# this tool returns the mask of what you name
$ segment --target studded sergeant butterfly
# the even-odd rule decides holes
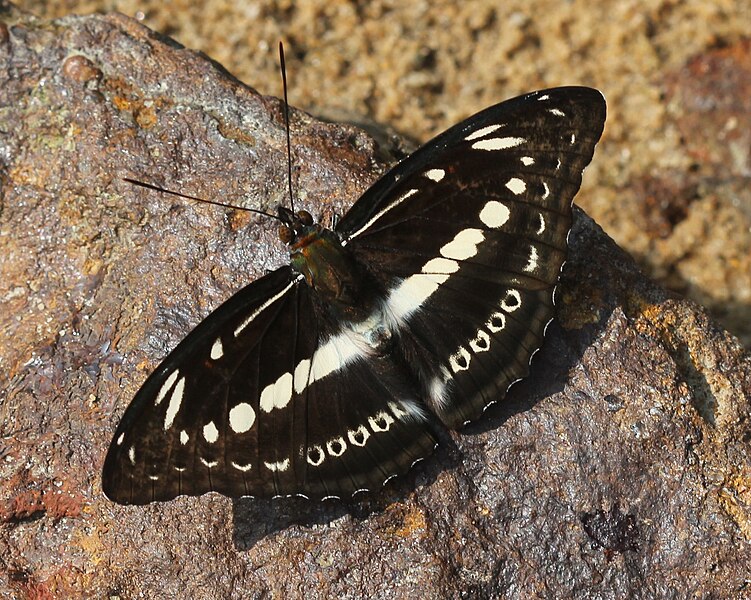
[[[289,247],[291,263],[249,284],[208,316],[166,358],[139,390],[118,426],[104,464],[102,487],[109,499],[124,504],[139,504],[214,491],[233,497],[295,495],[314,498],[343,497],[380,486],[431,453],[437,444],[431,429],[435,418],[454,430],[479,417],[487,407],[503,398],[510,385],[524,377],[553,315],[553,293],[566,255],[572,201],[604,127],[606,108],[601,92],[585,87],[563,87],[534,92],[488,108],[442,133],[389,171],[367,190],[332,230],[315,223],[309,213],[279,207],[280,237]]]

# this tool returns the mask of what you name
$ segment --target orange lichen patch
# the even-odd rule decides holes
[[[89,276],[94,276],[98,275],[101,271],[104,265],[104,261],[101,259],[88,257],[84,263],[83,268],[83,273]]]
[[[121,111],[130,111],[132,108],[134,103],[131,99],[120,96],[112,96],[112,102],[117,109]]]
[[[250,135],[248,131],[228,124],[216,115],[212,115],[217,121],[218,132],[224,137],[250,146],[256,145],[256,139],[254,136]]]
[[[56,519],[67,517],[76,517],[80,515],[83,507],[83,500],[77,493],[68,491],[65,485],[56,485],[51,479],[41,483],[32,480],[30,472],[24,471],[13,476],[6,483],[6,489],[18,491],[4,501],[0,508],[0,522],[16,522],[45,517]]]
[[[400,504],[391,512],[395,523],[386,530],[391,535],[400,538],[405,538],[413,535],[418,532],[424,532],[427,528],[427,522],[424,514],[418,507],[412,506],[408,507]]]
[[[43,514],[45,509],[41,491],[35,490],[25,490],[12,497],[8,502],[0,507],[0,521],[5,522],[16,522],[31,519]]]
[[[102,540],[98,529],[94,528],[90,532],[84,533],[79,531],[77,542],[80,547],[88,554],[93,565],[96,566],[102,562],[104,553],[106,548]]]
[[[246,227],[250,223],[253,218],[253,213],[246,211],[239,210],[235,210],[230,213],[228,218],[230,227],[233,231],[237,231]]]
[[[113,79],[107,81],[104,87],[110,94],[111,102],[116,109],[123,112],[131,112],[135,121],[141,128],[146,129],[150,128],[157,124],[160,110],[168,106],[173,105],[171,101],[163,97],[155,97],[143,98],[134,92],[133,88],[121,80]]]
[[[638,320],[636,324],[637,328],[643,333],[648,333],[656,327],[664,329],[675,324],[674,317],[671,312],[665,312],[658,304],[646,304],[641,308],[640,315],[643,319]]]
[[[736,523],[747,541],[751,541],[751,473],[745,472],[746,473],[733,474],[725,481],[725,485],[721,487],[718,493],[718,500],[725,511]]]
[[[43,187],[46,178],[47,172],[39,169],[29,164],[19,162],[8,171],[8,179],[15,184],[20,185],[25,185],[33,187]]]
[[[63,567],[46,579],[40,581],[35,577],[36,573],[21,569],[11,571],[10,581],[12,589],[18,593],[18,597],[28,600],[52,600],[60,598],[73,598],[84,597],[81,592],[89,586],[92,578],[91,574],[84,573],[74,567]]]
[[[146,129],[153,127],[157,123],[158,119],[154,106],[150,104],[148,105],[145,104],[138,107],[134,112],[134,117],[136,122],[141,128]]]
[[[15,579],[14,582],[16,591],[23,593],[23,597],[29,600],[54,600],[55,597],[45,582],[38,582],[30,580],[23,580]]]

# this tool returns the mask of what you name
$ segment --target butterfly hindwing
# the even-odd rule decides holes
[[[530,94],[490,108],[452,128],[412,155],[366,192],[337,228],[345,239],[347,249],[367,265],[386,289],[385,312],[393,321],[405,354],[409,355],[422,384],[424,398],[447,426],[456,428],[476,418],[489,404],[500,399],[510,384],[526,375],[530,358],[540,346],[545,328],[553,314],[553,291],[566,255],[572,198],[579,189],[583,169],[591,159],[605,121],[605,104],[600,92],[586,88],[559,88]]]
[[[418,391],[393,362],[358,351],[348,333],[342,333],[322,312],[312,291],[286,266],[245,287],[200,324],[165,360],[138,392],[118,427],[105,462],[102,488],[110,499],[123,503],[139,504],[214,491],[231,496],[270,496],[298,494],[311,497],[349,496],[359,490],[377,487],[392,475],[404,473],[416,461],[430,453],[435,444],[416,405]]]

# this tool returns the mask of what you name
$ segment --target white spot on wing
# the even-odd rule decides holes
[[[502,138],[491,138],[474,142],[471,147],[478,150],[494,151],[507,149],[519,146],[526,141],[525,138],[515,137],[504,137]]]
[[[526,189],[526,183],[522,179],[518,178],[511,178],[506,184],[507,188],[516,195],[522,194]]]
[[[311,362],[307,358],[300,361],[295,369],[294,376],[294,389],[299,395],[303,391],[308,384],[309,380],[310,368]]]
[[[389,401],[387,404],[390,409],[395,416],[400,419],[409,416],[409,412],[403,409],[400,403]]]
[[[576,140],[576,135],[572,133],[571,135],[570,142],[571,145],[575,144]]]
[[[482,230],[471,228],[460,231],[452,241],[442,247],[440,250],[441,255],[450,259],[461,260],[465,260],[476,255],[478,251],[477,245],[484,240],[484,234]]]
[[[542,199],[546,199],[549,197],[550,191],[548,186],[546,182],[543,182],[544,194],[543,192]]]
[[[410,189],[404,193],[395,200],[372,217],[360,228],[350,235],[348,239],[343,241],[341,245],[346,245],[347,241],[355,237],[368,228],[383,215],[397,206],[405,200],[418,192],[418,189]]]
[[[243,472],[246,472],[252,469],[252,464],[241,465],[233,461],[230,464],[236,469],[237,469]]]
[[[247,326],[262,312],[275,302],[282,296],[294,285],[295,285],[301,276],[296,278],[275,295],[268,299],[249,315],[234,331],[234,336],[238,337]]]
[[[268,469],[273,472],[282,472],[286,471],[289,467],[290,461],[288,457],[283,460],[272,463],[268,462],[264,462],[264,466]]]
[[[173,391],[170,398],[165,416],[164,427],[165,432],[171,427],[178,412],[183,398],[185,383],[185,379],[183,376],[178,382]]]
[[[445,367],[441,367],[444,371],[444,377],[436,377],[432,379],[428,386],[429,397],[439,406],[442,407],[446,406],[448,399],[446,382],[450,376]]]
[[[535,162],[534,158],[527,156],[525,156],[520,159],[521,161],[525,166],[529,166],[535,163]]]
[[[422,274],[452,274],[459,270],[459,264],[454,260],[439,257],[429,260],[422,268]],[[411,278],[417,276],[412,276]]]
[[[549,99],[549,95],[546,94],[541,96],[536,100],[541,101],[545,101]]]
[[[218,430],[212,420],[203,427],[203,435],[205,440],[209,443],[214,443],[218,440],[219,434]]]
[[[422,421],[427,420],[427,414],[423,406],[412,400],[406,399],[402,399],[397,402],[388,402],[389,407],[397,418],[401,420],[413,419]]]
[[[212,468],[218,465],[220,463],[217,461],[213,461],[207,460],[202,457],[199,457],[200,461],[208,468]]]
[[[123,443],[124,439],[124,432],[120,434],[117,439],[116,444],[119,446]]]
[[[479,215],[480,219],[487,227],[498,228],[504,225],[508,220],[510,216],[509,208],[500,202],[495,200],[491,200],[485,204]]]
[[[131,464],[135,466],[136,462],[135,461],[135,450],[134,446],[131,446],[128,451],[128,457]]]
[[[222,357],[224,352],[222,343],[221,338],[218,337],[215,341],[211,348],[210,355],[212,360],[217,360]]]
[[[180,443],[183,445],[187,444],[189,440],[189,436],[185,430],[180,431]]]
[[[266,386],[263,390],[260,397],[260,407],[264,412],[269,412],[275,408],[285,408],[290,401],[292,396],[292,389],[293,377],[291,373],[287,372],[282,374],[275,382]]]
[[[155,405],[159,405],[173,385],[177,378],[179,374],[178,370],[174,370],[170,375],[165,381],[160,389],[158,394],[155,400]]]
[[[465,137],[465,141],[471,141],[483,137],[492,133],[503,126],[502,124],[493,124],[480,129]]]
[[[236,433],[244,433],[251,429],[255,421],[256,417],[255,411],[250,404],[242,402],[236,405],[229,412],[229,423],[232,430]]]
[[[311,359],[302,359],[295,368],[294,376],[290,373],[285,373],[275,382],[266,386],[260,396],[260,408],[267,413],[276,408],[285,408],[291,400],[293,387],[297,394],[303,393],[307,386],[345,367],[356,359],[364,357],[370,353],[371,348],[364,337],[362,332],[354,329],[344,331],[331,337],[317,348]]]
[[[566,115],[564,112],[556,108],[552,108],[547,111],[556,116],[562,117]]]
[[[436,182],[440,182],[445,176],[445,172],[443,169],[439,169],[435,168],[437,169],[432,169],[428,170],[425,174],[426,177]]]
[[[428,274],[423,273],[409,276],[390,291],[385,306],[389,316],[398,324],[402,322],[421,306],[448,278],[449,274]],[[459,265],[454,261],[449,261],[445,259],[432,259],[437,260],[442,260]]]
[[[346,333],[341,333],[330,338],[316,350],[312,358],[310,370],[310,383],[317,381],[338,370],[355,360],[362,357],[366,354],[365,350],[354,342],[351,336]]]

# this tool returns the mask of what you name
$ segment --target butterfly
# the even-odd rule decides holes
[[[443,132],[395,166],[370,187],[331,230],[316,223],[308,212],[279,207],[280,237],[289,247],[290,262],[244,287],[201,322],[160,364],[137,393],[117,428],[104,463],[101,487],[115,503],[140,504],[215,491],[232,497],[298,495],[311,498],[344,497],[379,487],[433,452],[436,446],[435,423],[458,430],[503,398],[509,386],[525,376],[554,313],[554,292],[565,257],[572,218],[572,202],[604,127],[606,108],[602,93],[586,87],[562,87],[530,93],[492,106]]]

